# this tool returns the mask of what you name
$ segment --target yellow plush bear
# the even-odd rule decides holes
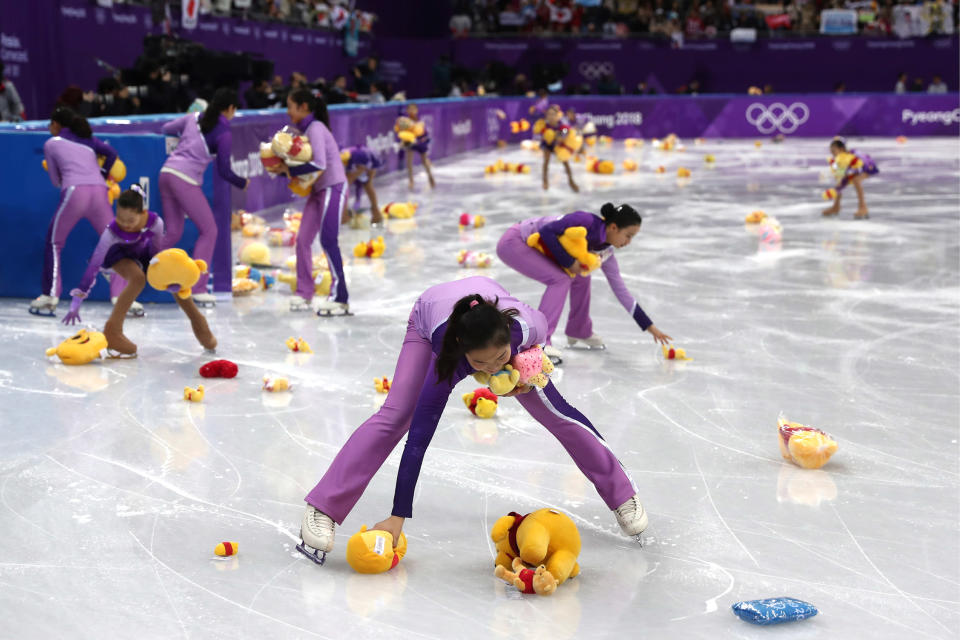
[[[201,274],[207,272],[207,264],[202,260],[193,260],[184,250],[177,248],[172,248],[160,252],[151,259],[147,272],[147,280],[152,287],[159,290],[168,290],[171,286],[179,285],[179,291],[175,294],[182,299],[188,299],[191,295],[191,288],[199,279]]]
[[[359,257],[378,258],[382,256],[385,250],[385,244],[383,236],[378,236],[378,237],[367,242],[359,242],[354,248],[354,256]]]
[[[507,364],[502,370],[493,375],[478,371],[473,373],[473,377],[482,384],[486,384],[492,392],[499,396],[507,394],[515,388],[520,380],[520,372],[515,369],[511,364]]]
[[[360,530],[351,537],[347,543],[346,556],[348,562],[353,569],[359,573],[366,574],[373,574],[382,573],[395,567],[407,552],[407,541],[405,535],[401,532],[396,548],[393,547],[393,538],[390,532],[379,530],[368,530],[364,524]]]
[[[581,547],[581,540],[575,524],[568,516],[556,510],[547,508],[522,516],[514,512],[497,520],[491,529],[491,539],[496,544],[497,555],[495,564],[507,571],[513,571],[513,559],[518,557],[525,563],[533,566],[544,565],[546,569],[560,584],[579,574],[580,570],[577,560]]]
[[[553,151],[561,162],[567,162],[583,147],[583,137],[577,129],[571,127],[566,131]],[[546,131],[543,138],[546,139]]]
[[[381,212],[386,216],[391,218],[404,219],[413,217],[418,207],[417,203],[411,202],[392,202],[382,207]]]
[[[195,389],[188,387],[184,387],[184,399],[189,401],[198,403],[203,401],[205,390],[204,385],[200,385]]]
[[[615,168],[614,163],[609,160],[604,160],[597,158],[589,158],[585,166],[586,170],[589,172],[606,175],[614,174]]]
[[[107,348],[107,341],[103,333],[83,329],[57,346],[46,350],[46,356],[56,355],[65,365],[79,365],[86,364],[100,357]]]
[[[586,238],[587,232],[586,228],[581,226],[568,227],[558,239],[563,249],[581,264],[581,275],[587,275],[592,271],[601,266],[601,260],[597,255],[589,251]],[[527,245],[552,258],[542,241],[539,232],[535,232],[527,238]],[[574,273],[567,271],[570,276],[574,278]]]

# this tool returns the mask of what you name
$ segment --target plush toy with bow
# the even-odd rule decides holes
[[[361,242],[356,245],[353,252],[355,257],[381,258],[385,250],[385,243],[382,236],[378,236],[378,237],[367,242]]]
[[[476,372],[472,375],[479,383],[487,385],[494,394],[501,396],[508,394],[518,386],[532,385],[543,389],[549,382],[549,374],[553,372],[555,366],[544,353],[541,346],[537,345],[513,356],[510,361],[502,370],[492,375],[484,372]]]
[[[577,559],[582,546],[576,524],[566,515],[556,510],[545,508],[523,516],[514,512],[498,519],[491,529],[491,540],[495,543],[497,552],[496,563],[498,576],[517,569],[515,560],[519,559],[522,564],[536,567],[543,566],[558,585],[579,574],[580,568]]]
[[[469,410],[477,417],[486,419],[491,418],[495,415],[498,404],[498,396],[487,388],[478,388],[473,391],[463,394],[462,399]]]

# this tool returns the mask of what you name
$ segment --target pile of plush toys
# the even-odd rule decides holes
[[[260,158],[265,170],[272,175],[286,174],[290,178],[288,186],[297,196],[305,197],[309,195],[313,185],[320,175],[319,171],[292,177],[285,169],[301,166],[311,161],[313,156],[313,150],[308,138],[299,131],[293,127],[287,126],[276,133],[269,142],[262,142],[260,146]]]
[[[499,173],[529,174],[531,169],[529,165],[522,163],[508,163],[503,161],[502,159],[499,159],[493,164],[486,166],[484,171],[486,175],[491,175]]]
[[[550,595],[567,580],[580,574],[580,567],[577,561],[581,548],[581,540],[576,525],[568,516],[557,510],[546,508],[524,515],[513,512],[498,519],[492,527],[490,535],[496,547],[495,575],[516,587],[520,592],[529,594]]]
[[[492,256],[483,252],[477,252],[469,250],[462,250],[458,252],[457,261],[460,266],[467,268],[487,268],[491,266],[492,262]]]
[[[418,138],[424,134],[425,128],[423,123],[419,121],[415,121],[405,116],[401,116],[395,121],[394,130],[399,140],[404,143],[413,144]]]
[[[549,374],[553,372],[554,366],[540,346],[534,346],[513,356],[510,361],[503,369],[492,375],[484,372],[474,372],[473,377],[479,382],[488,386],[491,391],[498,396],[506,395],[519,386],[535,386],[539,388],[545,388],[549,383]]]

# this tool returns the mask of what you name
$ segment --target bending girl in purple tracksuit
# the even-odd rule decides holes
[[[516,353],[543,342],[547,332],[544,315],[519,301],[492,279],[477,276],[433,286],[420,296],[412,308],[389,395],[381,409],[351,435],[314,489],[309,493],[301,530],[303,544],[297,548],[320,562],[317,552],[327,553],[333,548],[334,522],[342,523],[378,469],[403,436],[408,434],[398,473],[392,516],[371,528],[389,531],[397,541],[404,519],[412,516],[413,495],[424,456],[454,386],[474,371],[497,373]],[[565,400],[552,382],[542,389],[526,387],[511,392],[529,414],[555,436],[594,485],[628,537],[641,534],[648,522],[632,480],[590,421]]]
[[[579,275],[581,265],[562,248],[558,239],[568,227],[581,226],[587,229],[588,249],[601,257],[603,271],[616,297],[641,328],[651,334],[656,341],[665,344],[673,339],[655,327],[623,282],[613,250],[625,247],[640,230],[642,219],[638,212],[626,204],[615,207],[607,202],[601,209],[602,218],[592,213],[580,211],[561,216],[552,216],[528,219],[514,225],[505,232],[498,243],[497,254],[503,262],[520,273],[548,286],[538,307],[547,319],[546,341],[549,346],[568,294],[570,298],[570,308],[566,330],[571,346],[581,341],[591,348],[603,348],[603,340],[594,334],[589,312],[591,277]],[[527,239],[533,232],[540,232],[542,241],[552,255],[548,256],[527,245]],[[545,350],[550,357],[560,357],[560,351],[551,346]],[[573,279],[565,272],[564,267],[577,274]]]
[[[221,177],[240,189],[245,189],[250,182],[233,172],[230,162],[232,140],[229,121],[234,117],[239,104],[235,90],[218,89],[203,114],[190,113],[165,124],[162,129],[164,135],[180,137],[179,143],[160,171],[159,187],[167,233],[162,242],[162,249],[173,247],[182,236],[185,219],[188,215],[200,231],[191,257],[204,260],[209,266],[212,262],[218,231],[211,207],[202,191],[203,173],[215,156],[217,169]],[[199,305],[212,306],[216,303],[214,296],[206,291],[210,273],[204,273],[193,287],[193,298]]]
[[[42,295],[30,303],[30,312],[37,315],[53,315],[59,301],[62,286],[61,251],[69,234],[80,219],[87,219],[99,235],[113,219],[113,212],[108,200],[105,179],[118,156],[113,148],[93,136],[89,123],[81,116],[65,106],[59,106],[52,113],[48,131],[54,136],[45,142],[43,149],[49,175],[53,184],[61,189],[59,205],[47,233],[42,276]],[[111,298],[117,298],[125,283],[117,276],[111,279]],[[98,166],[98,156],[104,156],[103,168]]]
[[[292,176],[320,172],[304,207],[301,224],[296,241],[297,291],[290,301],[290,311],[310,311],[315,288],[312,272],[312,242],[319,231],[321,247],[326,256],[332,278],[330,298],[318,303],[317,315],[345,315],[349,313],[348,296],[338,238],[339,227],[348,189],[343,165],[338,147],[329,129],[329,119],[325,102],[306,89],[300,89],[291,93],[287,100],[287,111],[293,123],[309,140],[313,153],[312,161],[286,170]]]
[[[71,324],[80,321],[79,308],[92,288],[99,272],[120,274],[126,283],[103,330],[110,352],[116,357],[135,357],[138,347],[124,336],[123,329],[124,317],[130,305],[145,286],[147,266],[160,248],[164,233],[164,221],[154,212],[145,210],[144,193],[136,183],[132,189],[122,192],[117,201],[117,216],[103,232],[78,287],[70,292],[73,298],[68,314],[64,317],[63,324]],[[175,295],[175,299],[191,321],[194,333],[201,345],[210,350],[215,349],[217,342],[210,330],[205,318],[191,298],[182,299]],[[179,285],[172,285],[171,291],[179,290]]]
[[[352,211],[349,206],[345,212],[345,223],[349,217],[355,216],[361,200],[361,189],[367,194],[371,204],[371,224],[378,224],[382,222],[383,217],[378,204],[377,195],[373,185],[373,179],[377,170],[384,164],[380,157],[364,145],[347,147],[340,153],[345,165],[346,179],[347,184],[353,186],[355,190],[355,199]]]

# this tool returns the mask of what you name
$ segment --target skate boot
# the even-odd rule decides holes
[[[107,347],[108,353],[111,358],[134,358],[137,354],[137,345],[128,340],[120,327],[108,321],[104,327],[103,333],[107,340]]]
[[[635,495],[614,510],[619,525],[623,533],[628,537],[632,537],[642,545],[642,539],[640,535],[646,528],[648,524],[648,518],[642,505]]]
[[[349,305],[346,303],[341,303],[327,299],[320,302],[317,307],[317,315],[321,317],[344,316],[352,315],[349,310]]]
[[[301,543],[296,546],[298,550],[319,565],[324,565],[326,554],[332,550],[334,543],[334,523],[331,518],[311,505],[307,505],[302,519],[301,530]]]
[[[589,350],[602,350],[606,349],[605,345],[601,337],[593,333],[589,338],[580,338],[568,337],[570,347],[574,347],[583,348]]]
[[[216,306],[216,299],[214,295],[210,293],[202,293],[198,294],[193,294],[192,296],[196,305],[201,308],[212,308]]]
[[[55,297],[46,295],[41,295],[30,303],[28,310],[33,315],[54,317],[59,300],[59,299]]]
[[[562,363],[562,352],[557,348],[551,345],[546,345],[543,349],[544,354],[547,356],[554,365],[558,365]]]
[[[289,302],[289,310],[294,312],[312,311],[311,302],[298,295],[293,295]]]
[[[145,313],[143,305],[137,301],[133,301],[131,305],[126,314],[127,318],[140,318],[144,317]],[[116,297],[111,297],[111,304],[116,305],[118,298]]]

